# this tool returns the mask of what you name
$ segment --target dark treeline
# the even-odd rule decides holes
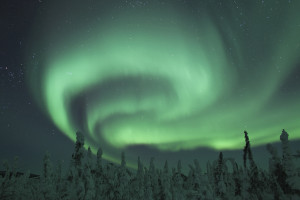
[[[31,174],[28,172],[24,174],[17,172],[17,167],[15,163],[12,167],[6,162],[4,162],[5,171],[0,174],[0,200],[12,199],[53,200],[63,199],[70,200],[80,199],[123,200],[182,200],[186,199],[191,200],[197,199],[204,200],[226,199],[231,200],[245,199],[250,200],[265,200],[300,199],[300,170],[295,161],[300,155],[293,155],[290,149],[287,132],[283,130],[280,136],[282,151],[282,156],[278,155],[276,148],[269,144],[267,145],[267,149],[271,155],[269,159],[269,170],[260,169],[256,164],[252,155],[248,133],[244,131],[245,141],[245,146],[243,152],[243,165],[239,166],[234,159],[225,158],[220,151],[219,156],[213,163],[207,162],[206,171],[202,170],[197,159],[190,165],[188,174],[182,173],[182,164],[179,159],[177,166],[169,167],[167,161],[162,169],[155,168],[154,158],[151,159],[148,168],[138,159],[138,167],[136,171],[129,170],[126,166],[125,153],[121,155],[121,165],[102,162],[102,151],[100,147],[95,158],[92,154],[90,147],[87,152],[84,148],[84,136],[78,131],[75,145],[75,149],[68,169],[63,174],[61,164],[54,166],[51,161],[48,153],[44,156],[43,163],[43,173],[39,176]]]

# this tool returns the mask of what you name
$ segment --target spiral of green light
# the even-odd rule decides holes
[[[296,50],[294,43],[300,40],[296,38],[298,30],[278,34],[277,38],[282,38],[283,42],[274,45],[269,49],[271,55],[258,63],[256,67],[246,67],[249,71],[249,80],[241,80],[239,65],[248,65],[245,60],[238,64],[229,56],[228,48],[220,29],[207,14],[196,23],[171,10],[161,13],[151,10],[146,14],[138,12],[130,15],[118,12],[117,17],[105,20],[90,38],[84,36],[76,39],[73,46],[51,57],[46,63],[42,75],[42,100],[50,117],[60,130],[71,139],[75,141],[75,131],[80,128],[87,136],[87,145],[95,149],[101,144],[120,149],[136,145],[146,145],[162,150],[176,151],[207,147],[215,149],[237,149],[243,147],[243,142],[237,135],[246,129],[252,132],[251,139],[257,145],[278,140],[278,131],[285,127],[294,133],[291,138],[300,138],[299,114],[300,106],[294,102],[283,106],[275,107],[273,96],[280,85],[294,68],[299,56],[299,46]],[[235,49],[239,59],[243,60],[243,53],[238,50],[243,48],[238,40]],[[108,152],[103,157],[113,161],[118,159]],[[291,12],[291,17],[300,15]],[[281,69],[280,74],[273,66]],[[74,117],[74,113],[82,115]],[[81,99],[79,104],[75,99]],[[254,46],[254,50],[260,47]]]

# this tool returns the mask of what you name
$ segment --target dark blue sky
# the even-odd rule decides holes
[[[33,172],[40,173],[44,152],[49,151],[52,156],[53,161],[62,160],[68,165],[74,147],[73,143],[53,120],[51,114],[47,113],[43,99],[43,91],[36,92],[32,90],[27,77],[37,76],[34,83],[36,88],[42,88],[44,64],[54,48],[46,45],[52,40],[56,43],[61,44],[69,34],[71,29],[81,27],[86,28],[87,24],[91,23],[91,31],[96,29],[92,22],[98,12],[100,18],[105,19],[110,10],[127,9],[138,9],[150,6],[148,1],[108,1],[102,1],[98,4],[92,1],[71,3],[67,1],[39,1],[6,0],[1,2],[0,17],[0,160],[7,159],[12,160],[15,155],[19,157],[21,170],[29,169]],[[171,6],[184,10],[186,16],[190,16],[189,12],[193,13],[197,8],[208,13],[211,19],[215,24],[224,42],[228,54],[233,54],[230,58],[236,62],[243,61],[244,67],[237,69],[239,76],[249,78],[247,86],[255,83],[253,75],[257,76],[257,82],[262,83],[269,82],[266,76],[264,82],[259,79],[259,74],[268,75],[267,69],[254,68],[250,65],[267,62],[263,58],[268,57],[270,61],[279,59],[278,55],[268,55],[264,50],[276,48],[280,40],[293,42],[293,38],[288,38],[300,32],[299,18],[288,21],[281,20],[285,14],[292,10],[289,3],[293,3],[293,7],[300,5],[292,1],[255,1],[254,5],[240,1],[233,1],[222,5],[222,1],[179,1],[167,1],[157,8],[164,9]],[[276,100],[264,104],[262,113],[276,113],[271,111],[277,106],[285,118],[289,114],[294,117],[288,121],[296,120],[292,127],[279,127],[278,132],[278,143],[281,129],[285,128],[290,134],[299,136],[298,132],[289,132],[289,130],[299,130],[298,120],[300,111],[296,103],[299,99],[300,83],[299,56],[292,68],[276,88],[272,98]],[[175,164],[180,158],[185,166],[195,158],[199,159],[204,167],[207,160],[216,160],[219,151],[199,146],[192,149],[173,152],[169,150],[162,151],[153,146],[145,144],[128,145],[125,151],[129,160],[134,161],[139,153],[143,155],[142,159],[145,163],[149,163],[149,158],[154,156],[159,166],[168,158],[170,165]],[[264,144],[253,149],[254,157],[260,167],[266,167],[268,162],[268,155]],[[265,22],[260,24],[256,17],[249,15],[248,9],[261,7],[266,11],[263,15]],[[71,115],[79,112],[77,108],[68,111],[72,122],[77,121],[76,128],[83,129],[84,119]],[[242,159],[242,149],[233,151],[223,150],[224,157],[234,157],[239,163]],[[106,143],[102,146],[114,156],[121,154],[122,149],[115,149]],[[132,87],[132,83],[141,83],[135,79],[129,84],[127,79],[122,77],[121,81],[107,82],[108,86],[125,82]],[[70,19],[73,24],[57,32],[53,30],[49,31],[51,27],[59,26],[69,22]],[[263,126],[259,123],[244,122],[248,124],[254,124],[258,127],[246,127],[252,130],[273,128]],[[228,28],[238,37],[235,45],[228,35]],[[299,52],[299,46],[293,50],[289,49],[281,52],[291,52],[287,55],[282,55],[288,58],[290,54]],[[85,95],[104,86],[100,85],[85,90]],[[299,141],[291,142],[293,151],[299,148]],[[287,34],[277,27],[289,27],[291,34]],[[279,73],[285,65],[279,63],[275,68]],[[237,92],[242,95],[254,95],[243,91],[240,87]],[[267,121],[269,125],[273,124],[276,129],[278,125],[275,117],[273,122]],[[198,17],[200,22],[204,14],[190,14]],[[37,67],[35,75],[27,75],[33,71],[33,66]],[[242,142],[244,140],[241,129],[239,137]],[[249,131],[250,139],[257,134]],[[251,36],[252,40],[246,41],[241,39]],[[299,45],[299,39],[295,39],[294,43]],[[270,88],[258,84],[255,88],[263,87]],[[125,91],[130,91],[126,86],[122,86]],[[56,7],[58,8],[56,18],[54,12]],[[295,106],[293,112],[285,110],[291,110],[291,106]],[[109,93],[107,89],[103,89],[104,93]],[[73,102],[75,107],[81,105]],[[224,18],[224,24],[219,22]],[[76,30],[78,35],[82,30]],[[234,45],[241,47],[234,49]],[[243,19],[241,15],[247,15]],[[255,31],[250,27],[256,27]],[[247,80],[242,78],[241,82]],[[248,86],[249,90],[254,88]],[[168,82],[163,82],[168,86]],[[190,118],[197,115],[191,115]]]

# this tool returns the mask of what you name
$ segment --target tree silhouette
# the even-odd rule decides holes
[[[101,148],[98,149],[96,159],[93,157],[91,147],[86,151],[84,148],[84,136],[79,132],[76,133],[76,141],[69,168],[63,174],[61,164],[54,166],[50,159],[49,152],[46,153],[43,160],[42,176],[32,175],[28,172],[24,174],[19,172],[17,166],[17,158],[11,167],[8,162],[4,163],[4,172],[0,172],[0,199],[57,199],[70,200],[77,199],[92,200],[96,199],[107,200],[138,200],[142,199],[151,200],[183,200],[187,199],[191,200],[202,199],[210,200],[221,199],[235,200],[250,199],[300,199],[300,171],[296,171],[294,159],[298,159],[291,152],[289,145],[287,132],[283,130],[280,136],[282,151],[282,159],[278,154],[276,149],[269,143],[266,148],[270,152],[269,167],[268,171],[260,169],[256,164],[251,149],[248,133],[244,130],[245,146],[243,150],[243,164],[240,168],[232,158],[228,158],[220,151],[218,158],[213,163],[207,162],[206,168],[206,172],[202,171],[198,160],[195,158],[193,163],[189,165],[188,177],[184,173],[181,161],[179,160],[176,167],[170,167],[167,160],[162,169],[156,168],[154,164],[154,158],[150,159],[149,170],[142,163],[139,156],[137,160],[137,171],[127,168],[125,153],[122,152],[120,165],[106,162],[103,162],[102,157],[103,153]],[[232,167],[232,172],[229,171],[227,166],[228,162]]]

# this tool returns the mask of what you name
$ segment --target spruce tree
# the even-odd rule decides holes
[[[56,188],[54,180],[54,176],[52,164],[50,160],[50,156],[49,152],[46,152],[46,153],[43,160],[43,166],[42,185],[42,190],[44,198],[45,199],[53,200],[51,199],[57,199]]]
[[[59,161],[55,170],[54,183],[55,181],[56,189],[56,193],[57,193],[60,198],[62,194],[64,189],[64,184],[63,184],[65,180],[63,179],[62,174],[62,161]]]
[[[76,134],[75,152],[73,153],[72,157],[72,161],[73,165],[71,167],[72,175],[74,180],[72,180],[72,183],[69,188],[69,191],[73,194],[72,197],[73,199],[75,195],[77,199],[84,199],[85,193],[85,188],[83,180],[83,162],[85,150],[84,149],[84,137],[82,133],[78,131]]]
[[[224,194],[224,182],[223,178],[224,172],[224,164],[223,153],[221,152],[220,151],[218,160],[217,165],[214,171],[214,177],[215,193],[217,196],[223,198]]]
[[[174,173],[172,176],[171,188],[172,194],[172,199],[177,200],[185,199],[184,185],[184,182],[182,176],[182,167],[180,159],[177,164],[177,173]]]
[[[79,177],[81,177],[82,173],[83,167],[82,163],[84,158],[84,137],[81,132],[78,131],[76,134],[75,152],[73,153],[72,157],[74,164],[75,168],[77,171]]]
[[[246,144],[245,145],[243,152],[243,159],[244,167],[246,170],[247,165],[246,167],[247,159],[247,157],[249,145],[249,139],[247,131],[244,131],[245,141]]]
[[[261,198],[261,194],[262,186],[261,182],[259,179],[259,175],[257,166],[253,158],[253,155],[251,150],[250,141],[247,131],[244,131],[245,135],[246,147],[245,146],[247,153],[248,151],[248,157],[250,165],[249,174],[250,179],[250,183],[249,192],[252,194],[254,194],[260,198]]]
[[[157,199],[159,195],[158,177],[158,175],[155,168],[154,162],[154,158],[152,157],[150,160],[149,173],[148,171],[149,176],[152,189],[153,195],[154,198]]]
[[[294,166],[293,162],[290,148],[289,143],[288,137],[289,137],[288,133],[283,129],[281,134],[280,137],[282,149],[282,161],[283,167],[287,175],[287,177],[290,177],[294,175]]]
[[[97,153],[97,158],[95,172],[95,178],[96,194],[96,199],[101,199],[104,191],[104,184],[103,180],[104,176],[103,174],[102,159],[102,155],[103,153],[101,148],[99,146]]]
[[[97,159],[96,170],[98,173],[102,173],[102,155],[103,153],[101,148],[99,146],[97,153]]]
[[[15,185],[15,192],[12,199],[25,200],[32,199],[32,194],[30,192],[30,184],[29,180],[30,172],[29,169],[27,172],[20,177],[17,178],[17,181]],[[44,197],[40,195],[39,198],[41,199]]]
[[[163,199],[167,200],[171,200],[172,199],[171,190],[171,184],[169,176],[169,172],[168,163],[166,159],[165,163],[164,168],[162,175],[162,187]]]
[[[84,169],[84,175],[83,180],[84,178],[85,194],[84,199],[94,199],[96,195],[95,182],[95,181],[92,174],[93,167],[93,163],[92,154],[90,147],[88,148],[87,157],[86,155],[87,160]]]
[[[145,188],[144,199],[147,200],[154,200],[152,189],[151,184],[151,176],[148,170],[147,169],[146,167],[145,169],[144,184]]]
[[[136,177],[138,185],[137,187],[139,188],[137,188],[138,194],[138,199],[142,199],[144,196],[144,177],[143,164],[141,162],[140,157],[138,157],[138,168]]]
[[[295,169],[293,157],[291,153],[288,137],[289,137],[288,133],[283,129],[281,134],[280,137],[282,149],[282,166],[284,171],[286,175],[286,183],[283,189],[284,192],[290,194],[294,194],[294,193],[300,196],[300,188],[299,190],[300,182],[300,177],[296,175],[298,174],[297,173]]]
[[[122,151],[121,158],[121,167],[119,168],[118,177],[119,178],[118,183],[119,181],[118,191],[121,199],[125,200],[130,199],[129,192],[129,186],[128,188],[129,181],[129,177],[127,172],[126,167],[125,153],[123,152]]]

